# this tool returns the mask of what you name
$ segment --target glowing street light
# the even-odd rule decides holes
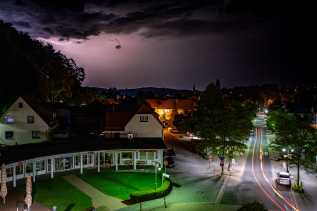
[[[288,147],[286,148],[282,148],[282,152],[286,153],[287,154],[283,156],[286,158],[286,171],[289,172],[289,159],[291,156],[290,152],[293,153],[294,151],[294,149],[289,149]]]

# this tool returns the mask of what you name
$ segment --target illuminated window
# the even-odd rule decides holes
[[[15,119],[11,116],[6,116],[5,115],[4,120],[6,124],[11,124],[15,123]]]
[[[149,119],[147,115],[143,115],[141,116],[140,117],[140,122],[148,122],[148,118]]]

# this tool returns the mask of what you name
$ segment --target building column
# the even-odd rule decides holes
[[[81,152],[80,157],[80,174],[83,174],[83,155]]]
[[[36,161],[33,161],[33,182],[35,182],[36,174]]]
[[[75,157],[73,153],[72,158],[72,169],[75,169]]]
[[[54,169],[55,165],[55,161],[54,158],[51,158],[51,167],[50,178],[53,179],[54,177],[54,171],[55,167]]]
[[[133,169],[136,170],[136,163],[137,159],[136,161],[137,156],[137,152],[135,150],[133,153]]]
[[[160,149],[155,153],[158,153],[158,159],[161,164],[161,166],[164,166],[164,158],[163,151],[164,150]]]
[[[118,169],[118,152],[115,152],[115,168],[117,172]]]
[[[97,170],[99,174],[100,171],[100,152],[97,152]]]
[[[16,185],[16,162],[13,167],[13,186],[15,189]]]
[[[23,169],[24,179],[26,176],[26,161],[23,161]]]

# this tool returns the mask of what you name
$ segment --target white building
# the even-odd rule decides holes
[[[12,183],[15,188],[17,179],[22,179],[28,176],[32,176],[34,182],[37,176],[42,175],[49,175],[52,179],[56,173],[74,170],[78,170],[82,175],[85,168],[95,168],[99,172],[103,168],[111,168],[115,170],[127,169],[136,170],[151,168],[158,165],[163,166],[163,150],[166,148],[163,141],[163,127],[151,109],[146,105],[142,105],[125,114],[127,118],[123,118],[122,111],[117,111],[107,112],[105,118],[105,131],[99,135],[72,136],[66,140],[61,140],[55,139],[49,142],[0,147],[0,165],[5,164],[7,169],[7,181]],[[16,103],[26,103],[21,97],[13,106],[15,112],[8,108],[6,115],[12,115],[16,113]],[[20,122],[32,109],[28,108],[26,112],[21,112],[18,118]],[[38,114],[32,113],[36,118],[40,118]],[[43,128],[49,130],[49,127]],[[34,130],[32,126],[30,130]],[[27,134],[27,129],[24,133]]]
[[[34,106],[29,102],[25,98],[19,97],[7,110],[0,118],[0,144],[5,145],[27,144],[32,143],[39,143],[48,140],[48,136],[51,124],[53,120],[53,114],[46,112],[44,108],[39,108],[39,106]],[[36,110],[42,110],[40,112]]]

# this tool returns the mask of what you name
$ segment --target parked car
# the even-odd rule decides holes
[[[280,185],[291,186],[291,177],[289,173],[287,172],[279,172],[278,175],[278,179],[277,177],[276,182]]]
[[[167,163],[166,167],[169,168],[173,168],[175,166],[175,162],[173,157],[167,157],[163,159],[167,161]]]

